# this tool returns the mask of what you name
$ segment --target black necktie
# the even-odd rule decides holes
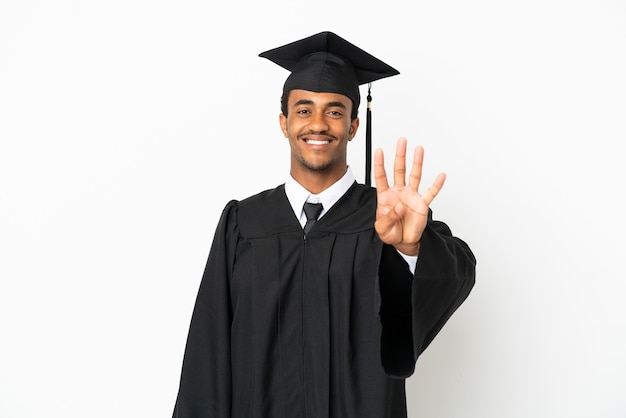
[[[317,219],[323,208],[321,203],[308,203],[308,202],[304,204],[304,211],[307,217],[307,221],[305,225],[304,230],[305,235],[310,231]]]

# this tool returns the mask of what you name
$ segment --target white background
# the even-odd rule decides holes
[[[262,51],[329,29],[399,69],[401,75],[374,83],[374,145],[391,155],[399,135],[426,147],[424,180],[429,184],[440,170],[449,174],[445,187],[432,205],[435,215],[471,245],[478,259],[477,284],[469,298],[419,360],[415,375],[408,382],[410,416],[431,418],[626,417],[626,322],[624,256],[626,97],[626,3],[619,1],[583,0],[356,2],[77,0],[0,0],[0,416],[4,418],[47,417],[170,417],[173,408],[191,310],[218,216],[226,202],[282,183],[288,171],[289,149],[278,127],[279,99],[286,71],[257,56]],[[350,163],[359,181],[363,179],[364,123],[350,150]]]

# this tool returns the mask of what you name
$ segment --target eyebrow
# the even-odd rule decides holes
[[[345,104],[339,101],[333,101],[326,103],[325,107],[339,107],[345,109],[347,109],[346,108]],[[294,106],[307,105],[314,105],[314,101],[306,99],[301,99],[294,104]]]
[[[339,107],[345,109],[346,107],[344,103],[337,101],[333,101],[335,102],[331,102],[327,103],[327,107]]]

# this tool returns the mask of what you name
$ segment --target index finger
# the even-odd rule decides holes
[[[374,176],[375,184],[377,191],[377,195],[388,189],[389,187],[384,166],[384,157],[382,149],[376,149],[374,156]]]

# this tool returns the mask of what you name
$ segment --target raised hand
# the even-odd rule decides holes
[[[429,205],[442,188],[446,178],[445,173],[440,173],[430,187],[422,195],[418,191],[421,180],[424,150],[421,146],[415,148],[408,184],[405,186],[406,168],[406,152],[407,142],[405,138],[400,138],[397,143],[394,164],[394,184],[390,188],[384,166],[384,155],[382,149],[377,149],[374,156],[374,176],[378,199],[376,214],[375,229],[383,242],[393,246],[405,255],[414,256],[418,255],[421,238],[427,222]]]

